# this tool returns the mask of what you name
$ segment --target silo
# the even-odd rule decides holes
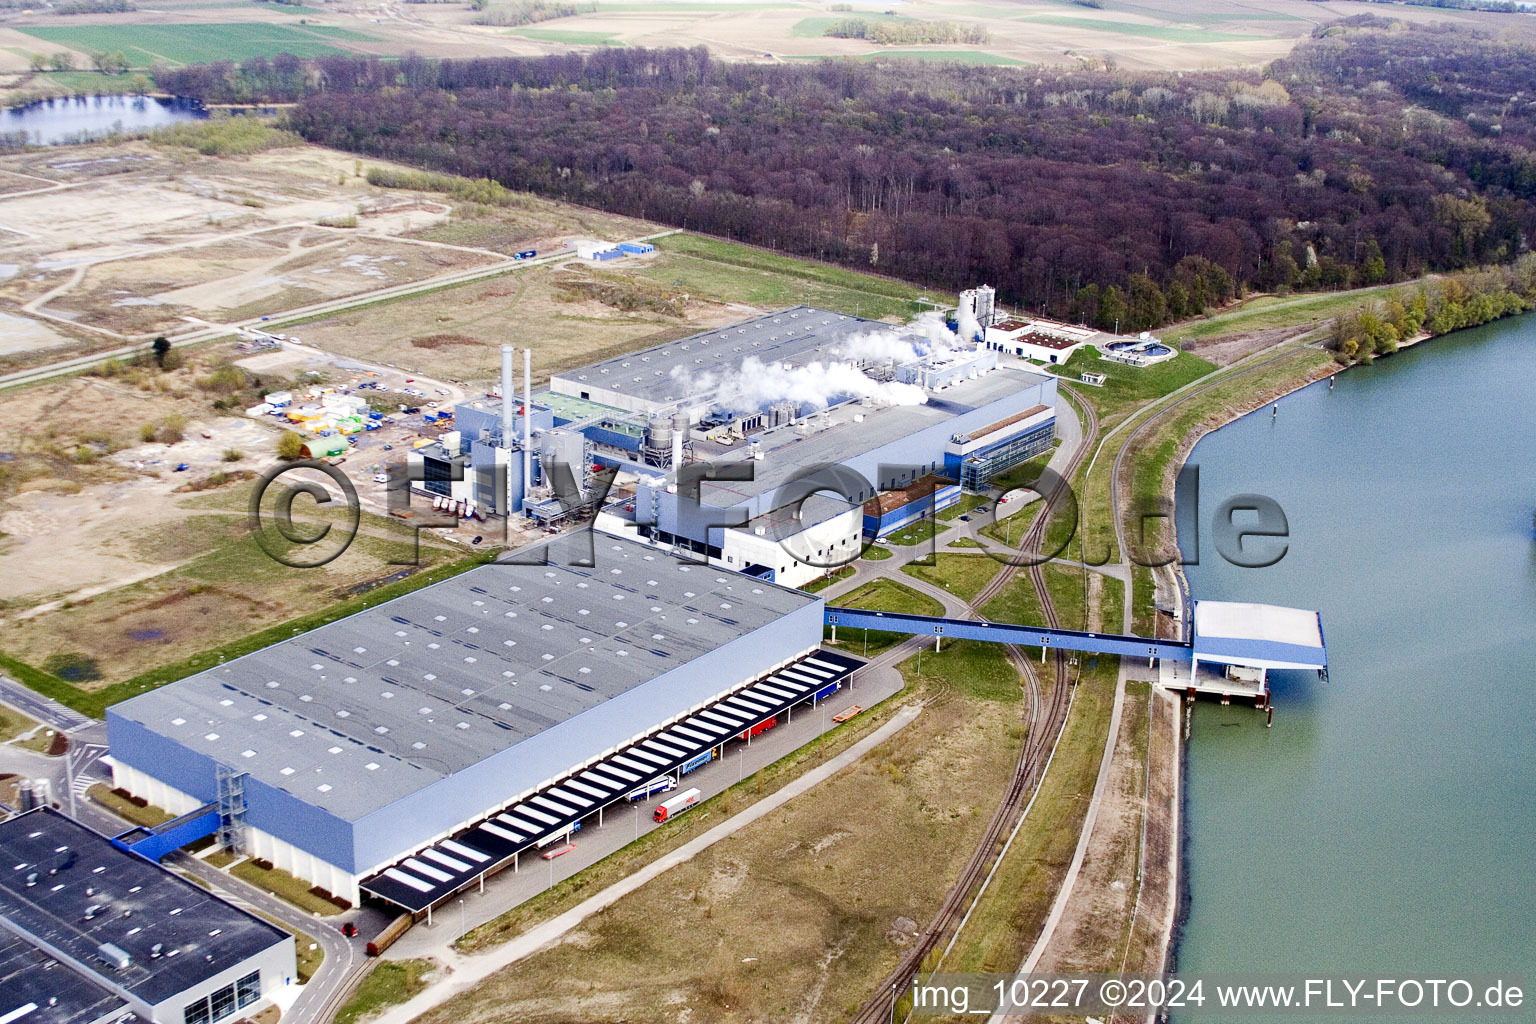
[[[666,466],[672,454],[674,431],[672,421],[659,416],[648,421],[644,430],[642,441],[644,461],[651,465]]]

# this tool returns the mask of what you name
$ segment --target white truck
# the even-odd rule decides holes
[[[691,788],[657,806],[653,813],[653,819],[657,822],[664,822],[689,809],[699,801],[700,791],[696,788]]]

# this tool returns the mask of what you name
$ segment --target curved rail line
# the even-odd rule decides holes
[[[1047,698],[1042,698],[1040,683],[1034,669],[1014,645],[1005,647],[1008,658],[1028,684],[1032,705],[1031,723],[1005,793],[958,879],[950,888],[932,922],[902,956],[900,962],[851,1020],[856,1024],[880,1024],[892,1018],[895,1004],[931,952],[957,931],[1024,810],[1045,769],[1056,740],[1065,725],[1072,687],[1066,683],[1066,652],[1056,650],[1055,681]],[[1061,474],[1064,481],[1072,480],[1098,433],[1098,416],[1089,403],[1065,387],[1086,415],[1082,440]],[[1042,542],[1061,487],[1042,497],[1046,505],[1021,541],[1020,551],[1037,551]],[[1014,579],[1020,565],[1006,564],[969,604],[978,618],[984,618],[977,609],[999,593]],[[1045,583],[1043,564],[1029,565],[1029,576],[1038,594],[1047,624],[1060,629],[1059,617]]]

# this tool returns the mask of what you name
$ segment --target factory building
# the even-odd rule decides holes
[[[1043,319],[1007,318],[985,329],[985,344],[989,349],[1008,353],[1040,363],[1051,364],[1064,364],[1081,346],[1088,343],[1098,332],[1091,329]]]
[[[945,449],[945,472],[959,480],[962,487],[978,491],[986,487],[994,476],[1052,449],[1054,440],[1054,407],[1041,404],[1013,413],[999,420],[957,433],[950,440]]]
[[[0,822],[0,852],[7,868],[0,872],[0,1020],[22,1024],[101,1024],[131,1016],[158,1024],[212,1024],[258,1013],[278,990],[297,981],[294,937],[148,860],[121,849],[109,839],[46,806]]]
[[[762,580],[676,559],[647,545],[582,531],[554,539],[532,559],[483,566],[108,708],[107,721],[115,785],[179,815],[217,803],[222,780],[237,778],[244,795],[240,829],[248,852],[354,903],[366,892],[437,885],[450,875],[440,857],[484,871],[579,820],[654,775],[673,770],[695,746],[724,744],[727,724],[809,694],[810,681],[845,676],[852,667],[821,651],[823,601]],[[608,779],[607,789],[590,779],[558,787],[587,771]],[[740,696],[766,686],[759,698]]]
[[[535,395],[526,353],[521,401],[513,383],[510,349],[504,349],[500,408],[487,400],[456,407],[456,430],[414,453],[420,490],[488,514],[520,514],[550,525],[599,505],[598,471],[627,472],[622,496],[601,508],[595,522],[605,531],[777,583],[799,587],[856,556],[867,532],[863,505],[884,490],[902,491],[924,475],[939,474],[971,490],[986,490],[992,476],[1050,449],[1054,428],[1056,378],[999,365],[998,347],[962,338],[967,331],[981,339],[997,317],[992,290],[978,287],[961,295],[959,334],[934,317],[901,327],[802,305],[552,376],[548,389]],[[800,479],[818,467],[838,480],[808,501]],[[689,474],[715,477],[696,485]],[[563,482],[556,465],[570,468]]]
[[[905,488],[883,492],[865,502],[863,508],[863,533],[869,539],[878,540],[896,531],[916,524],[958,503],[961,499],[961,487],[951,479],[929,474]]]

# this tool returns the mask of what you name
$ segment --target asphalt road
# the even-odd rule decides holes
[[[0,676],[0,701],[50,727],[66,732],[82,729],[92,724],[93,720],[51,699],[41,695],[9,677]]]

